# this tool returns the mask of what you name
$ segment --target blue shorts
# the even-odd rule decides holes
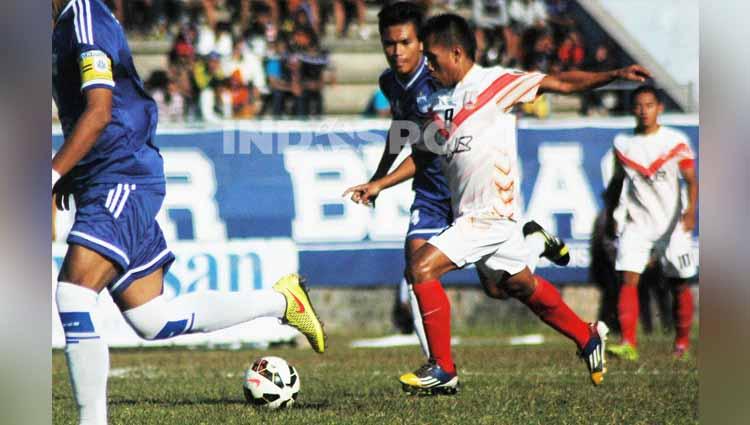
[[[74,194],[76,209],[75,221],[67,239],[67,243],[81,245],[102,255],[118,266],[118,276],[108,284],[108,289],[113,297],[121,293],[135,280],[148,275],[163,267],[165,273],[175,258],[168,248],[161,229],[156,220],[156,216],[162,204],[165,194],[165,184],[146,185],[124,184],[98,184]]]
[[[420,197],[416,197],[411,207],[410,212],[411,212],[408,231],[407,230],[406,241],[414,239],[422,239],[426,240],[439,233],[453,222],[450,200],[442,201],[434,201],[425,199]]]

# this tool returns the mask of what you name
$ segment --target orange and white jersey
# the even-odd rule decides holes
[[[545,75],[538,73],[529,73],[498,67],[485,68],[475,64],[454,88],[435,91],[429,100],[430,109],[438,129],[437,143],[426,142],[427,146],[444,156],[444,172],[451,190],[452,206],[455,219],[465,215],[511,219],[518,217],[519,173],[517,159],[515,116],[507,112],[516,104],[533,100]],[[426,134],[425,138],[429,140],[431,135]]]
[[[646,135],[631,132],[618,134],[614,140],[614,153],[626,172],[626,179],[620,199],[620,205],[625,211],[626,216],[624,226],[637,228],[640,234],[653,240],[669,237],[680,220],[684,205],[680,186],[681,170],[694,166],[694,154],[687,136],[678,130],[662,126],[656,132]]]

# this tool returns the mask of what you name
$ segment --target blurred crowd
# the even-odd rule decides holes
[[[145,75],[146,85],[158,103],[162,122],[209,121],[252,118],[257,116],[286,117],[314,117],[323,114],[323,91],[325,85],[335,83],[336,77],[329,53],[321,43],[322,38],[378,39],[365,20],[366,7],[379,8],[384,1],[369,0],[106,0],[131,36],[143,40],[171,40],[167,67]],[[428,14],[450,11],[468,11],[477,37],[477,61],[484,66],[498,65],[548,73],[578,69],[596,71],[620,67],[612,43],[587,43],[573,18],[574,0],[418,0]],[[604,114],[623,106],[617,92],[596,91],[582,96],[580,112],[585,115]],[[542,96],[519,109],[519,114],[544,118],[550,114],[550,98]],[[389,105],[383,94],[376,91],[367,106],[365,115],[386,117],[390,115]]]

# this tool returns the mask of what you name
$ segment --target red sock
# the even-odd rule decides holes
[[[439,280],[435,279],[415,284],[413,288],[419,304],[426,336],[432,357],[443,370],[449,373],[455,373],[455,366],[451,354],[450,302]]]
[[[575,314],[564,302],[559,292],[554,286],[544,279],[536,275],[537,285],[533,293],[525,303],[541,320],[559,332],[576,342],[579,348],[583,348],[589,340],[592,334],[590,327]]]
[[[676,334],[675,345],[680,345],[687,348],[689,345],[689,335],[692,323],[693,313],[693,308],[694,310],[692,293],[689,287],[686,287],[676,292],[675,297],[675,312]]]
[[[638,285],[622,285],[620,289],[618,304],[618,315],[622,337],[622,342],[628,344],[635,346],[637,345],[636,336],[636,331],[639,312]]]

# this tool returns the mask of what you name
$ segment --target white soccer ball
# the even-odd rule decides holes
[[[253,405],[266,407],[273,410],[282,407],[288,408],[293,405],[297,397],[300,387],[300,380],[296,369],[281,358],[272,356],[266,356],[256,360],[251,367],[246,370],[243,385],[243,390],[246,400]]]

